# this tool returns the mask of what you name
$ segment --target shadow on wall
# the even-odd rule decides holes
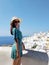
[[[38,52],[38,51],[27,50],[28,52],[28,53],[23,55],[22,60],[22,65],[48,65],[48,57],[47,53]]]

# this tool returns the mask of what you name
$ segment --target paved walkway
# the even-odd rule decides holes
[[[29,52],[27,54],[23,55],[22,60],[22,65],[48,65],[49,59],[49,51],[46,55],[46,53],[42,53],[37,51],[36,52],[31,50],[26,50]],[[12,65],[12,60],[10,56],[11,52],[11,47],[0,47],[0,65]]]

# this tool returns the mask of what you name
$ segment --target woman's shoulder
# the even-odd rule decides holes
[[[16,32],[19,31],[15,28],[14,27],[12,31],[14,34],[16,30]]]
[[[15,28],[13,28],[13,32],[17,31],[15,32],[19,33],[22,33],[19,29]]]
[[[17,28],[13,28],[13,31],[17,30]]]

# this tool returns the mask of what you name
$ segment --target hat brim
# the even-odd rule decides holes
[[[13,17],[11,20],[11,22],[14,20],[18,19],[21,23],[22,21],[22,19],[21,18]]]

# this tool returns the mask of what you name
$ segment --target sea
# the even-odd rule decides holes
[[[0,46],[4,45],[2,46],[7,45],[12,45],[14,42],[14,37],[12,36],[0,36]],[[26,37],[28,36],[23,36],[23,38]]]
[[[12,45],[14,43],[14,39],[13,36],[0,36],[0,46],[5,45]]]

